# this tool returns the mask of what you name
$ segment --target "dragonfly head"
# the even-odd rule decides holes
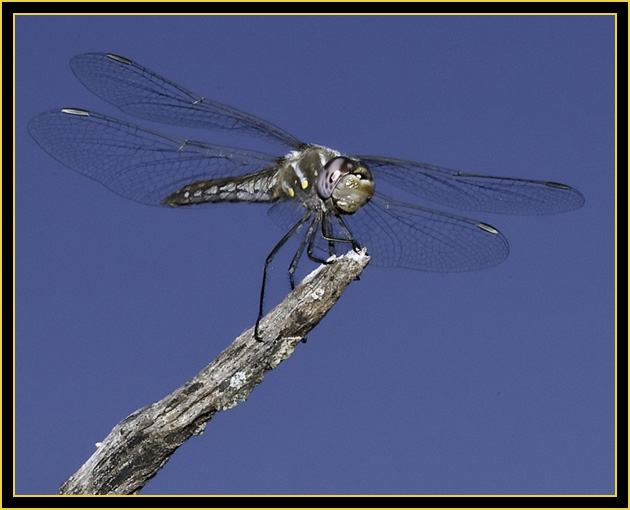
[[[374,192],[374,182],[372,174],[366,166],[358,161],[345,157],[335,157],[327,162],[320,172],[318,178],[317,188],[319,196],[324,200],[331,198],[333,203],[340,213],[351,214],[355,212],[369,201]]]

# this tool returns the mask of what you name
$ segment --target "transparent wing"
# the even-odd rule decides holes
[[[224,104],[204,98],[123,57],[102,53],[86,53],[71,58],[71,67],[78,79],[93,93],[116,106],[126,113],[153,121],[198,128],[225,130],[261,136],[268,140],[290,147],[297,148],[300,144],[299,140],[280,128],[260,118]]]
[[[543,214],[564,212],[582,207],[585,198],[579,191],[566,185],[553,182],[499,177],[465,173],[426,164],[396,159],[370,156],[356,156],[368,165],[377,181],[381,178],[404,190],[426,199],[458,209],[464,210],[511,214]]]
[[[484,223],[394,200],[380,193],[376,193],[369,202],[353,215],[344,215],[343,218],[354,238],[362,246],[366,246],[374,264],[385,267],[407,268],[431,272],[456,272],[482,269],[501,263],[509,253],[509,243],[498,230]],[[268,212],[272,219],[286,230],[304,215],[304,209],[292,202],[282,202],[274,205]],[[328,242],[318,235],[316,250],[318,256],[325,259],[328,255]],[[344,238],[343,232],[336,226],[333,218],[333,236]],[[344,252],[350,249],[337,243],[337,253]]]
[[[162,199],[183,186],[199,180],[222,177],[227,177],[256,172],[276,165],[277,161],[273,156],[241,149],[194,142],[174,137],[85,110],[63,109],[39,114],[28,123],[28,130],[39,145],[54,158],[69,167],[97,181],[121,196],[150,205],[160,205]]]

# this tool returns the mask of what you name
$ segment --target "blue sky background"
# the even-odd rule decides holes
[[[88,92],[72,74],[68,59],[82,52],[103,51],[126,56],[195,92],[256,114],[309,141],[354,154],[374,154],[416,160],[465,171],[564,182],[581,190],[587,201],[581,210],[553,216],[470,215],[500,228],[512,245],[509,258],[497,267],[472,273],[436,274],[368,267],[290,359],[271,372],[245,403],[213,417],[203,436],[191,438],[144,489],[141,494],[612,494],[614,483],[614,21],[611,16],[277,17],[29,17],[16,20],[16,493],[51,494],[84,463],[115,424],[144,405],[157,401],[196,374],[256,319],[262,262],[282,233],[265,214],[266,206],[229,204],[192,212],[146,207],[124,199],[56,162],[36,145],[25,128],[32,115],[57,107],[80,107],[123,118],[123,114]],[[213,142],[214,133],[161,126],[126,118],[171,133]],[[286,290],[283,261],[274,270],[276,284],[268,304],[275,304]],[[232,145],[261,148],[256,141],[239,137]]]

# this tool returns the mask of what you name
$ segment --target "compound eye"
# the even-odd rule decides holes
[[[348,158],[342,157],[335,157],[327,162],[319,174],[318,181],[318,194],[323,199],[328,199],[332,194],[335,187],[341,178],[351,172],[354,166],[354,162]]]

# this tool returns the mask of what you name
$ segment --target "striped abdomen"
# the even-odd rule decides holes
[[[268,170],[236,177],[220,178],[198,181],[183,187],[162,200],[162,204],[172,207],[197,204],[220,202],[270,202],[276,199],[274,188],[276,181],[277,168],[272,168]]]

